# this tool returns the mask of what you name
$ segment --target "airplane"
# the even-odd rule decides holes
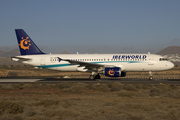
[[[126,76],[126,72],[149,72],[149,79],[153,80],[152,72],[155,71],[162,71],[170,69],[174,67],[174,64],[163,57],[159,55],[153,54],[147,53],[149,54],[78,54],[80,53],[74,54],[47,54],[41,51],[28,35],[26,33],[23,29],[15,29],[15,31],[18,43],[19,49],[21,54],[22,55],[18,56],[11,57],[12,60],[15,61],[34,66],[40,68],[55,70],[64,71],[69,71],[88,72],[92,74],[88,78],[92,80],[97,79],[101,79],[101,78],[100,74],[104,74],[105,76],[112,77],[124,77]]]

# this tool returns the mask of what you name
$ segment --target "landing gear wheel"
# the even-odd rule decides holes
[[[98,73],[95,77],[95,79],[101,79],[101,77]]]
[[[153,80],[153,76],[151,76],[150,75],[149,80]]]
[[[149,71],[149,76],[150,74],[149,80],[153,80],[152,71]]]
[[[89,78],[90,80],[94,80],[95,78],[95,76],[94,75],[90,75]]]

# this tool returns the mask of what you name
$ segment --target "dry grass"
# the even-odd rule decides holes
[[[176,85],[162,84],[123,84],[119,83],[103,84],[96,84],[74,83],[69,83],[65,83],[53,84],[29,83],[23,84],[0,84],[0,120],[60,120],[58,119],[65,120],[118,120],[153,120],[151,119],[160,120],[180,120],[180,86]]]

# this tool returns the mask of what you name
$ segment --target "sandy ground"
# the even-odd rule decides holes
[[[95,84],[73,83],[46,84],[45,84],[37,83],[21,83],[17,84],[0,84],[0,119],[3,120],[153,120],[180,120],[180,86],[176,85],[160,84],[156,85],[150,84],[123,84],[119,83],[103,84]]]
[[[51,70],[43,69],[19,69],[21,70],[16,69],[12,70],[14,69],[9,70],[5,69],[0,69],[0,77],[10,77],[27,76],[49,76],[60,77],[65,78],[63,77],[78,78],[89,78],[89,75],[92,73],[76,72],[63,72]],[[167,71],[157,72],[152,72],[154,78],[157,79],[180,79],[180,67],[176,67],[172,69]],[[127,72],[127,76],[124,78],[139,78],[148,79],[149,77],[149,73],[147,72]],[[107,76],[101,75],[102,78],[108,78]]]

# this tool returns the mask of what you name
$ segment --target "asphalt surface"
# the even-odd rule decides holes
[[[0,84],[11,83],[22,83],[20,82],[27,83],[35,82],[38,83],[59,83],[64,82],[79,83],[77,82],[84,83],[110,83],[119,82],[123,84],[180,84],[180,79],[155,79],[151,80],[147,79],[125,79],[127,78],[119,79],[100,79],[92,80],[81,78],[73,78],[75,79],[69,78],[35,78],[37,79],[33,78],[34,79],[30,78],[0,78]]]

